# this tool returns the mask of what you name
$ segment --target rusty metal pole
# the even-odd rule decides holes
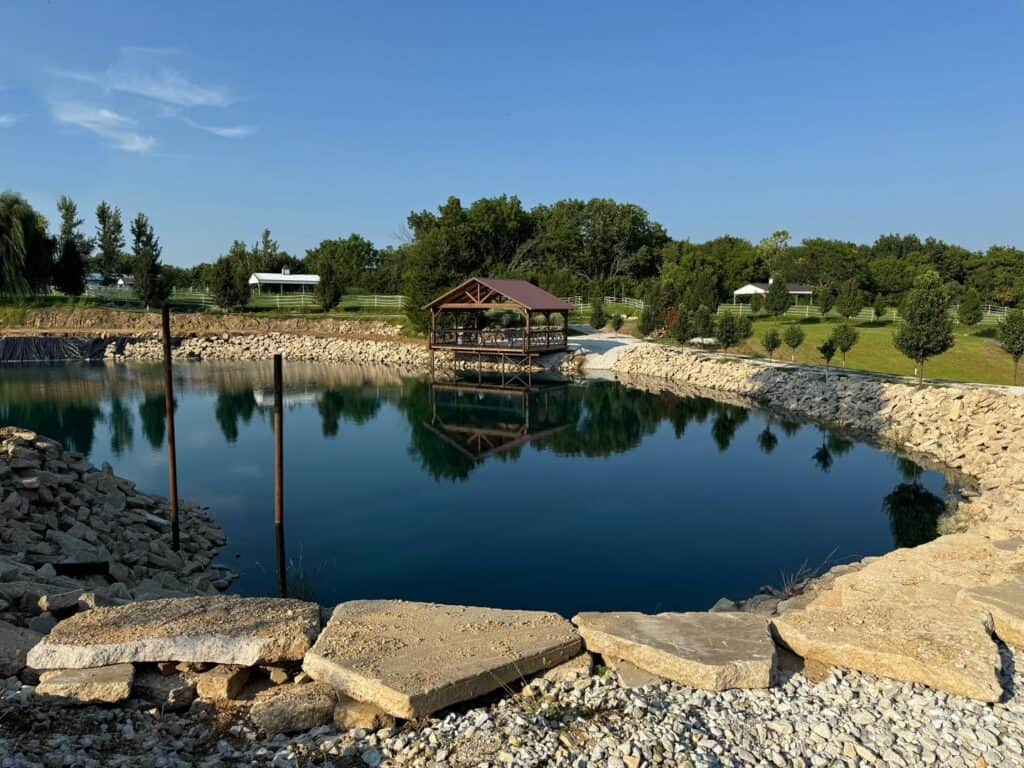
[[[165,303],[161,310],[164,369],[164,388],[166,413],[168,449],[169,492],[170,518],[172,537],[172,547],[174,551],[178,551],[180,547],[179,516],[176,459],[176,445],[174,415],[174,405],[169,307]]]
[[[275,477],[274,518],[276,535],[279,584],[279,589],[282,597],[286,596],[287,589],[284,538],[284,486],[283,441],[283,378],[281,354],[275,354],[273,360],[274,396]]]

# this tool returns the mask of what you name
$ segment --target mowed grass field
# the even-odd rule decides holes
[[[927,361],[924,372],[925,378],[945,380],[1009,385],[1013,383],[1013,369],[1011,357],[1003,351],[994,338],[994,327],[988,325],[984,331],[980,328],[956,328],[955,333],[955,346],[950,350]],[[906,376],[914,375],[914,363],[903,356],[895,347],[892,340],[896,324],[867,322],[853,324],[860,336],[858,343],[848,354],[847,365],[849,369]],[[767,329],[777,327],[781,334],[787,325],[799,322],[807,338],[796,353],[795,361],[799,363],[824,365],[817,348],[831,333],[837,323],[833,321],[803,321],[771,318],[754,320],[754,335],[739,349],[739,353],[768,357],[760,341]],[[789,361],[790,349],[784,345],[775,354],[774,358]],[[842,355],[837,353],[832,364],[842,368]]]

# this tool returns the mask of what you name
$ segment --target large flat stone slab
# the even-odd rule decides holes
[[[249,666],[301,660],[317,635],[320,625],[319,606],[314,603],[288,599],[203,596],[138,602],[121,606],[97,608],[74,616],[59,623],[47,637],[28,653],[28,664],[38,669],[98,667],[127,662],[185,661]]]
[[[968,605],[974,605],[988,612],[991,617],[995,634],[1005,643],[1019,651],[1024,651],[1024,578],[1015,578],[1001,583],[964,590],[959,596],[961,601]]]
[[[900,549],[866,564],[861,570],[840,576],[819,592],[802,608],[786,612],[772,620],[778,637],[798,655],[816,662],[910,682],[918,682],[943,691],[989,702],[998,701],[1002,694],[999,672],[1001,663],[997,647],[991,635],[998,594],[984,589],[1007,580],[1012,572],[1020,572],[1024,556],[1021,546],[996,546],[996,542],[976,533],[951,534],[913,549]],[[988,605],[966,602],[959,596],[964,592],[984,597]]]
[[[395,717],[416,718],[487,693],[536,672],[555,666],[579,654],[581,639],[570,623],[554,613],[455,606],[387,600],[345,602],[335,609],[323,632],[304,660],[303,669],[316,680],[326,683],[355,700],[373,703]]]
[[[622,659],[651,674],[695,688],[717,691],[738,688],[766,688],[772,684],[775,661],[775,648],[767,620],[760,615],[738,612],[716,612],[666,613],[651,615],[633,612],[580,613],[574,619],[588,651]]]
[[[134,666],[130,664],[119,664],[110,666],[88,669],[74,669],[52,670],[43,672],[39,684],[36,688],[36,695],[55,697],[81,703],[115,703],[128,698],[131,693],[134,675]]]

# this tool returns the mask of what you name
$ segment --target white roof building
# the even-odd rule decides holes
[[[311,274],[300,274],[292,275],[286,267],[279,273],[256,272],[251,275],[248,281],[249,286],[255,286],[259,289],[270,287],[314,288],[319,285],[320,279],[319,275]]]
[[[734,297],[761,295],[763,296],[767,294],[773,281],[771,280],[766,283],[759,282],[746,284],[733,292]],[[788,294],[795,296],[804,296],[811,297],[813,294],[813,290],[810,286],[794,283],[787,283],[786,286]]]

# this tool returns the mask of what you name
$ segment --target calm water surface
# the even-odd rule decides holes
[[[534,393],[474,390],[367,368],[286,363],[286,555],[289,592],[328,604],[352,598],[388,597],[559,611],[569,615],[580,610],[703,610],[723,596],[741,599],[803,566],[862,557],[929,540],[953,486],[942,475],[839,434],[707,399],[632,389],[615,382],[551,386]],[[233,590],[245,594],[275,594],[278,586],[273,518],[273,464],[271,368],[263,364],[193,364],[176,368],[176,415],[180,495],[209,507],[230,540],[220,559],[242,575]],[[148,365],[71,364],[0,367],[0,423],[32,427],[132,479],[145,491],[167,494],[165,422],[160,368]]]

